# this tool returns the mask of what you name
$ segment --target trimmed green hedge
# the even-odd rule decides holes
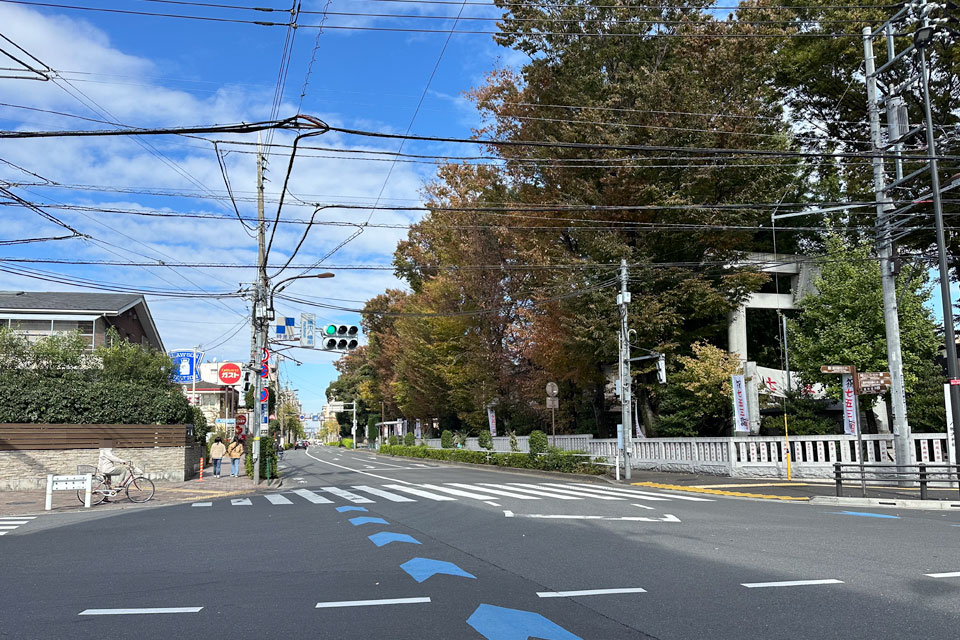
[[[382,445],[378,452],[388,455],[413,457],[479,464],[487,464],[502,467],[520,468],[600,475],[605,473],[605,468],[599,465],[584,461],[584,457],[573,455],[578,453],[551,448],[544,454],[535,457],[525,453],[495,453],[484,451],[474,451],[463,449],[436,449],[425,446]]]

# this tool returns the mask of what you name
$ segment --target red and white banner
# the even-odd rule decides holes
[[[842,401],[844,421],[844,434],[857,435],[859,426],[859,419],[857,403],[857,399],[854,391],[853,376],[850,374],[842,374]]]
[[[750,425],[746,393],[745,379],[745,375],[732,375],[733,404],[734,412],[734,426],[736,432],[750,432]]]
[[[488,418],[489,428],[492,436],[496,437],[497,433],[496,428],[496,417],[494,409],[492,407],[488,407]]]

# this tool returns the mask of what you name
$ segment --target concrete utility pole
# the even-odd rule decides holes
[[[873,156],[873,172],[875,196],[877,203],[877,213],[878,251],[880,259],[882,290],[888,362],[891,376],[891,397],[894,444],[897,464],[910,464],[912,460],[910,445],[910,429],[907,421],[896,287],[895,263],[891,229],[891,218],[894,207],[887,194],[882,153],[884,146],[881,130],[878,102],[877,77],[873,47],[873,31],[868,27],[863,29],[866,85],[870,128]]]
[[[920,37],[915,37],[916,46],[920,50],[921,76],[927,149],[936,232],[938,255],[940,286],[942,302],[948,376],[951,380],[949,387],[949,393],[954,429],[960,424],[960,386],[954,385],[952,381],[960,378],[960,364],[958,360],[946,249],[946,245],[942,202],[938,169],[936,142],[933,127],[929,83],[930,72],[926,57],[926,44],[920,44]],[[928,12],[923,12],[921,29],[931,29]],[[960,439],[955,438],[956,459],[960,461]]]
[[[627,480],[631,479],[630,457],[632,421],[631,414],[632,409],[631,394],[631,373],[630,350],[628,320],[628,307],[631,300],[627,286],[628,272],[626,259],[621,259],[620,280],[621,288],[617,300],[619,309],[620,321],[619,357],[621,413],[624,453],[625,476]]]
[[[268,331],[267,302],[268,282],[265,249],[264,186],[263,172],[265,161],[262,150],[260,137],[258,133],[257,160],[258,273],[253,309],[253,322],[255,334],[254,356],[251,363],[254,369],[256,381],[254,399],[253,451],[252,451],[254,482],[258,486],[260,478],[260,445],[261,429],[264,422],[263,408],[264,404],[260,402],[261,391],[265,388],[264,379],[261,375],[261,363],[262,355],[267,346]]]

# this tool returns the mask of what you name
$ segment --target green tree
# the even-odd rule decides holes
[[[659,406],[660,414],[655,430],[657,436],[667,437],[718,436],[726,435],[732,428],[732,385],[731,376],[742,373],[740,362],[732,354],[707,343],[699,342],[692,346],[693,356],[678,356],[679,368],[668,377],[669,381]]]
[[[478,445],[483,449],[489,450],[493,450],[493,442],[491,433],[489,429],[484,429],[479,432],[478,441]]]
[[[447,430],[443,430],[441,434],[441,447],[445,449],[453,448],[454,444],[454,440],[452,431]]]
[[[822,384],[831,398],[839,401],[841,394],[841,376],[820,373],[820,367],[827,364],[847,364],[856,366],[859,371],[888,371],[879,262],[873,259],[870,244],[845,239],[837,234],[826,239],[826,253],[820,263],[821,275],[813,283],[820,294],[807,296],[799,303],[800,314],[789,322],[791,367],[799,373],[804,382]],[[903,369],[909,422],[924,431],[943,424],[942,412],[934,419],[935,411],[930,411],[931,404],[942,403],[942,390],[934,381],[943,374],[937,372],[935,362],[940,342],[932,313],[926,306],[930,293],[926,267],[919,265],[907,265],[897,277],[897,287]],[[873,396],[866,396],[860,401],[868,420],[872,420],[872,412],[866,411]],[[913,406],[924,407],[914,418],[911,411]]]

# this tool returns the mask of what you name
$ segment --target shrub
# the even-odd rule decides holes
[[[403,438],[405,446],[411,447],[415,445],[415,435],[412,433],[406,433]]]
[[[340,442],[341,442],[342,446],[346,448],[354,448],[354,444],[353,439],[349,438],[342,438]]]
[[[398,445],[399,443],[399,439],[397,435],[393,434],[391,434],[388,439],[389,445],[394,446]]]
[[[480,431],[478,439],[479,446],[483,449],[492,451],[494,447],[493,448],[493,443],[492,436],[490,431],[485,429]]]
[[[274,448],[274,441],[270,438],[261,438],[260,443],[260,475],[261,479],[278,478],[276,452]],[[253,477],[253,441],[249,439],[245,444],[246,454],[245,465],[248,476]]]
[[[441,447],[445,449],[449,449],[453,448],[454,444],[453,439],[453,434],[448,430],[443,430],[441,437]]]
[[[518,452],[520,451],[518,442],[515,431],[509,431],[509,443],[511,452]]]
[[[548,440],[546,435],[543,431],[535,430],[531,432],[529,439],[529,452],[531,456],[535,456],[548,450]]]
[[[605,469],[576,455],[581,452],[564,451],[554,448],[549,448],[545,455],[533,456],[523,453],[489,453],[485,451],[472,451],[464,449],[433,449],[424,445],[411,447],[403,445],[385,445],[380,448],[380,454],[442,460],[478,464],[488,464],[503,467],[522,468],[581,473],[598,475],[605,473]],[[602,458],[596,462],[605,462]]]

